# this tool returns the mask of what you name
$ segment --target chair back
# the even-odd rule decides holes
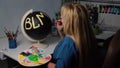
[[[120,30],[117,31],[117,32],[113,37],[108,47],[107,54],[106,52],[105,58],[103,63],[102,68],[120,68]]]

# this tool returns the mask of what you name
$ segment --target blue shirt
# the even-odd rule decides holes
[[[56,47],[53,54],[53,61],[54,61],[56,65],[55,64],[55,68],[78,68],[76,66],[78,65],[76,65],[78,62],[78,51],[76,47],[75,42],[71,39],[73,38],[68,37],[64,37],[66,38],[63,38],[63,41],[62,39]]]

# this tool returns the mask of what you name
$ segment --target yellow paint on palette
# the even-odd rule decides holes
[[[45,59],[41,58],[39,58],[38,61],[41,65],[42,64],[46,63]]]
[[[35,65],[39,64],[39,62],[37,61],[33,61]]]
[[[24,59],[26,57],[22,55],[19,55],[18,58],[20,59]]]

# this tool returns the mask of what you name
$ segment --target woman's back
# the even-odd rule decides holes
[[[57,46],[54,51],[53,58],[55,60],[53,60],[56,64],[56,66],[54,67],[59,68],[78,68],[76,64],[78,63],[78,51],[76,46],[73,40],[69,37],[65,37],[64,39],[63,37],[63,41],[62,39]]]

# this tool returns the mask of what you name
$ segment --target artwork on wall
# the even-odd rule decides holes
[[[84,1],[86,0],[62,0],[62,4],[63,4],[67,2],[75,2]]]
[[[100,13],[104,13],[115,14],[120,15],[120,6],[114,5],[100,5],[99,7],[99,11]]]

